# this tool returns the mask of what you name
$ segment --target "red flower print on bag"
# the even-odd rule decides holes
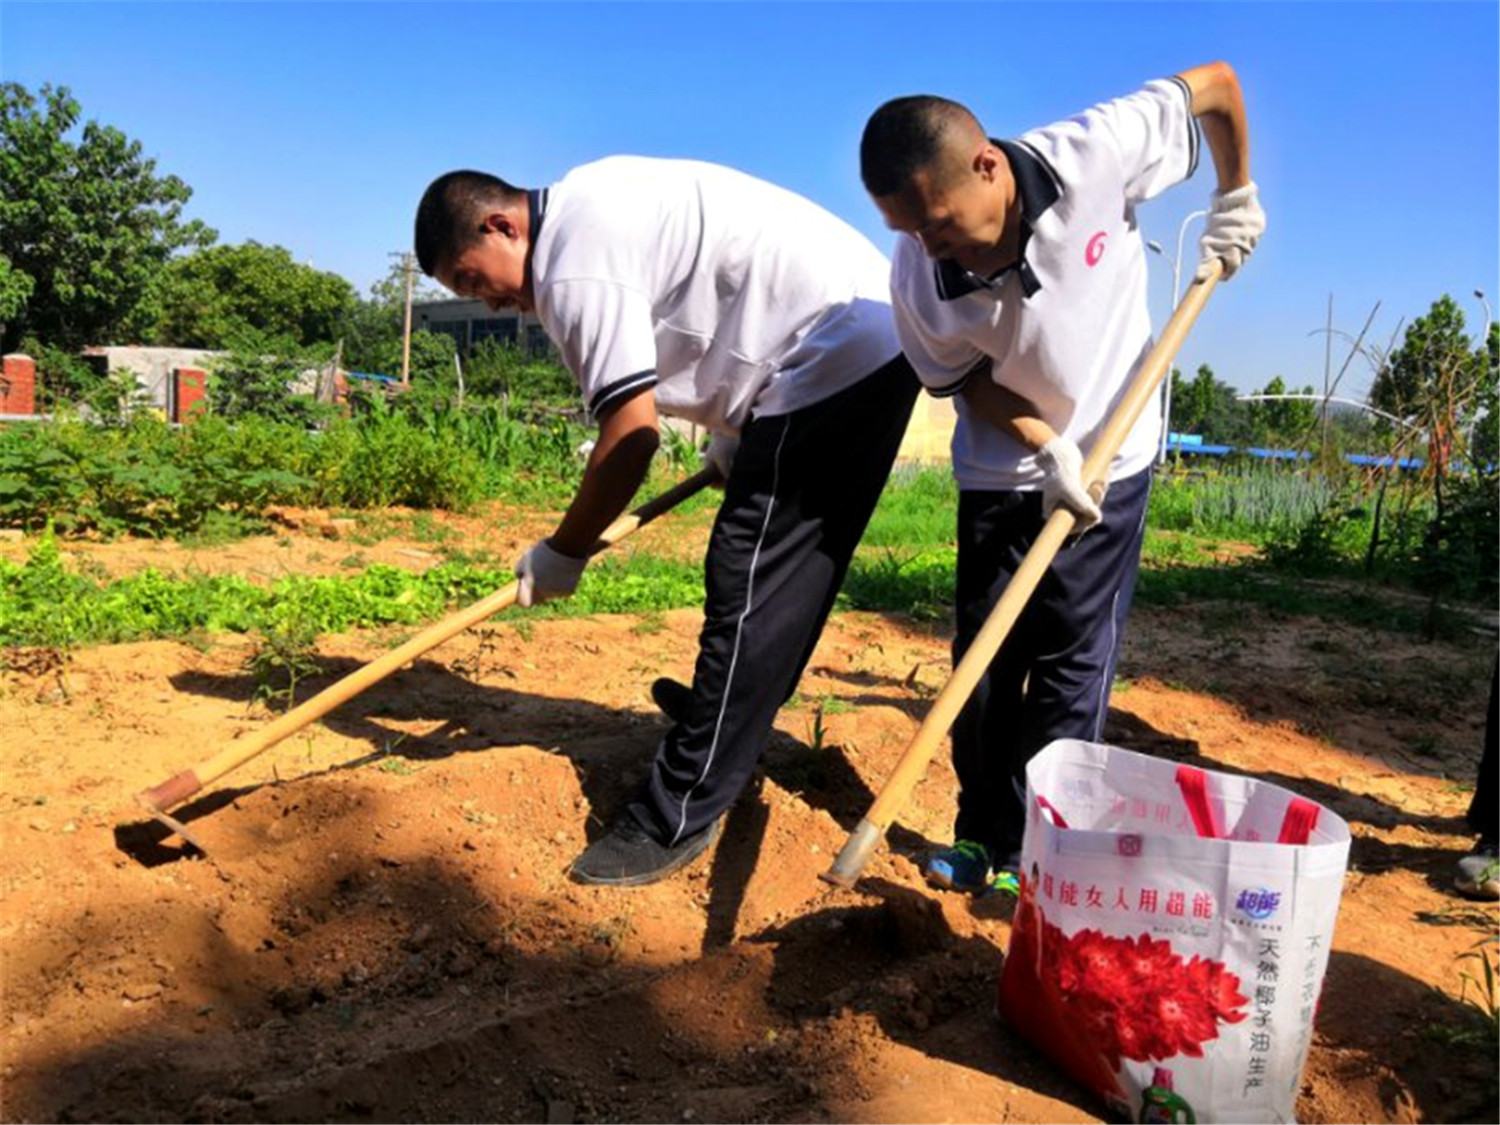
[[[1146,934],[1120,938],[1085,928],[1070,936],[1048,922],[1032,894],[1022,893],[1022,908],[1017,912],[1010,956],[1024,957],[1016,966],[1026,978],[1035,977],[1024,984],[1009,972],[1012,1005],[1022,1001],[1029,1017],[1036,1020],[1039,1008],[1052,1008],[1046,1023],[1065,1041],[1052,1044],[1096,1084],[1101,1070],[1082,1056],[1096,1053],[1113,1073],[1123,1060],[1162,1061],[1176,1056],[1203,1057],[1203,1044],[1218,1037],[1220,1023],[1230,1024],[1245,1020],[1248,998],[1239,992],[1240,979],[1218,962],[1195,956],[1187,960],[1173,950],[1169,941]]]

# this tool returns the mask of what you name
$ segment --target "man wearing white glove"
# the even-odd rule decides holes
[[[545,538],[531,547],[516,564],[515,571],[518,581],[516,603],[526,609],[555,598],[567,597],[574,593],[587,562],[587,557],[576,558],[562,554],[552,548]]]
[[[955,665],[967,651],[1049,515],[1059,504],[1076,514],[1075,534],[1063,547],[954,725],[953,756],[960,787],[954,844],[928,857],[925,874],[937,886],[966,890],[1013,889],[1024,821],[1024,767],[1033,754],[1055,738],[1100,739],[1123,628],[1136,581],[1153,460],[1161,419],[1154,395],[1101,482],[1084,482],[1081,465],[1151,349],[1146,259],[1136,211],[1143,203],[1193,174],[1205,138],[1219,179],[1202,244],[1205,264],[1216,259],[1232,277],[1253,250],[1266,224],[1249,174],[1248,139],[1241,87],[1228,64],[1214,63],[1149,83],[1142,90],[1007,141],[990,138],[968,108],[927,95],[894,99],[872,114],[861,142],[861,178],[887,223],[899,235],[890,284],[902,348],[930,394],[955,397],[958,415],[952,453],[959,490]]]
[[[1045,522],[1059,506],[1070,509],[1075,515],[1074,534],[1080,534],[1103,520],[1099,504],[1086,488],[1082,478],[1083,456],[1077,445],[1067,437],[1057,436],[1049,439],[1037,449],[1036,459],[1044,474],[1040,488],[1042,496],[1042,517]],[[1101,496],[1106,485],[1100,485]]]
[[[1201,281],[1207,276],[1212,262],[1217,259],[1222,266],[1224,280],[1232,277],[1256,246],[1265,228],[1265,216],[1258,200],[1258,189],[1256,183],[1248,182],[1229,191],[1214,191],[1204,232],[1200,240],[1201,255],[1194,279]]]
[[[704,622],[691,686],[662,679],[651,689],[672,722],[634,793],[621,792],[610,827],[574,861],[570,873],[581,882],[617,885],[653,883],[692,861],[714,842],[723,813],[749,783],[779,708],[796,687],[893,462],[919,388],[891,323],[887,260],[855,229],[802,197],[730,169],[694,161],[612,157],[576,168],[546,189],[526,191],[482,172],[452,172],[433,181],[417,209],[416,248],[421,268],[461,296],[534,313],[560,352],[599,431],[576,494],[554,533],[530,548],[517,565],[523,607],[573,593],[597,536],[626,508],[644,479],[659,442],[658,414],[676,416],[715,433],[704,455],[723,477],[724,495],[705,556]]]

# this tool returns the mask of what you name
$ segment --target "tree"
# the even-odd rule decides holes
[[[1479,419],[1488,397],[1494,397],[1495,367],[1486,341],[1476,348],[1465,331],[1463,310],[1446,294],[1408,327],[1400,348],[1386,356],[1376,376],[1370,395],[1372,405],[1405,421],[1425,439],[1427,457],[1439,491],[1455,453],[1464,453],[1464,440]]]
[[[1482,366],[1479,393],[1479,415],[1473,424],[1470,436],[1469,455],[1476,472],[1493,480],[1500,468],[1500,378],[1500,323],[1491,323],[1488,336],[1479,359]]]
[[[1209,364],[1201,364],[1191,382],[1183,380],[1179,371],[1173,368],[1172,428],[1175,432],[1200,434],[1212,441],[1220,442],[1232,440],[1237,428],[1234,423],[1237,412],[1234,390],[1216,379]]]
[[[215,233],[199,221],[181,222],[181,209],[191,196],[190,188],[176,176],[157,177],[155,160],[142,157],[142,146],[116,129],[89,120],[76,141],[69,139],[79,121],[80,107],[65,87],[42,86],[39,99],[18,83],[0,83],[0,318],[0,350],[10,351],[28,334],[61,348],[105,341],[135,307],[154,276],[176,249],[212,243]]]
[[[210,247],[171,261],[159,274],[148,296],[143,300],[136,319],[144,337],[164,345],[220,349],[229,349],[252,339],[276,340],[295,347],[334,342],[357,300],[353,286],[341,276],[298,263],[286,248],[251,242]]]
[[[1291,399],[1270,397],[1298,393],[1311,396],[1315,392],[1310,385],[1297,392],[1289,391],[1282,377],[1277,375],[1258,393],[1268,396],[1266,400],[1246,404],[1256,432],[1256,440],[1275,446],[1294,446],[1301,442],[1318,422],[1318,403],[1311,399]]]
[[[1423,479],[1431,486],[1435,509],[1421,548],[1422,577],[1431,592],[1433,617],[1442,595],[1465,592],[1477,573],[1493,588],[1496,562],[1496,494],[1493,463],[1482,459],[1454,478],[1455,459],[1462,461],[1472,446],[1487,440],[1496,394],[1497,355],[1494,332],[1476,348],[1467,334],[1462,311],[1446,293],[1407,329],[1401,347],[1383,358],[1371,392],[1371,404],[1405,421],[1408,432],[1420,436],[1426,447]]]
[[[373,373],[396,374],[400,372],[402,332],[406,294],[406,276],[402,261],[394,261],[386,277],[371,284],[368,297],[359,299],[346,315],[341,332],[345,342],[345,367]],[[428,285],[418,276],[413,279],[413,302],[437,299],[442,293]]]

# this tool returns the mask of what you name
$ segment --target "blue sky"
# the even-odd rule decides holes
[[[74,4],[2,2],[0,6],[0,77],[35,89],[44,83],[70,86],[87,116],[119,128],[195,190],[188,212],[218,229],[222,241],[274,243],[365,288],[410,241],[411,213],[426,182],[451,167],[481,167],[528,186],[554,181],[570,167],[613,152],[688,157],[725,162],[803,193],[853,223],[887,251],[892,241],[857,180],[857,141],[867,115],[889,96],[933,92],[967,103],[997,136],[1045,124],[1174,71],[1221,57],[1234,64],[1247,91],[1254,171],[1270,226],[1244,274],[1220,289],[1178,358],[1186,372],[1207,361],[1221,379],[1248,390],[1279,374],[1294,384],[1322,383],[1327,300],[1333,294],[1335,327],[1353,335],[1380,301],[1370,338],[1382,344],[1444,292],[1456,297],[1476,334],[1485,319],[1476,287],[1500,310],[1500,63],[1500,7],[1493,3],[525,4]],[[1166,248],[1152,283],[1158,325],[1167,315],[1179,222],[1205,204],[1214,181],[1207,160],[1195,178],[1146,207],[1143,228]],[[1341,390],[1363,393],[1371,372],[1356,358]],[[1196,235],[1190,229],[1182,273],[1191,273]],[[1335,372],[1348,347],[1335,341]]]

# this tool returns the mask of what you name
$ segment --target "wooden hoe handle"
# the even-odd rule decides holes
[[[512,583],[438,622],[396,648],[356,670],[284,714],[246,740],[135,796],[137,803],[155,816],[191,797],[206,786],[260,754],[444,642],[516,602],[518,582]],[[720,478],[717,468],[703,469],[637,509],[616,519],[602,534],[589,555],[603,551]]]
[[[830,870],[819,877],[844,888],[851,888],[927,767],[941,740],[945,737],[1076,522],[1075,514],[1061,505],[1051,515],[974,640],[931,707],[920,728],[867,813],[849,837]],[[1190,285],[1159,339],[1084,462],[1081,475],[1086,489],[1106,480],[1110,464],[1169,369],[1169,365],[1220,278],[1217,262],[1208,278]]]

